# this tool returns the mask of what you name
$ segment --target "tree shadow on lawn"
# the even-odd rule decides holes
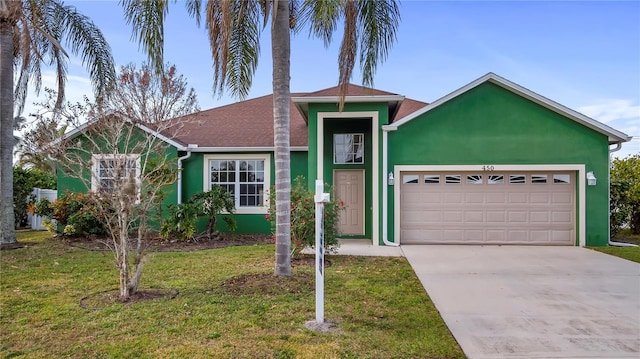
[[[227,279],[217,287],[204,291],[208,293],[219,292],[232,295],[252,295],[250,296],[306,293],[314,290],[315,278],[313,273],[299,272],[290,277],[278,277],[270,273],[244,274]],[[191,251],[224,248],[232,246],[244,246],[268,244],[273,244],[272,235],[250,235],[224,234],[221,240],[202,237],[192,241],[183,241],[173,240],[165,241],[157,239],[151,239],[147,244],[150,252]],[[163,299],[173,299],[180,293],[174,289],[151,288],[138,290],[128,300],[124,301],[119,298],[119,290],[115,289],[91,294],[81,299],[79,307],[90,310],[99,310],[117,303],[124,303],[128,304]],[[60,238],[70,246],[95,251],[109,250],[106,237],[87,236],[86,237]],[[315,266],[315,257],[311,255],[298,254],[292,261],[292,266]],[[325,259],[324,268],[331,266],[331,261]]]

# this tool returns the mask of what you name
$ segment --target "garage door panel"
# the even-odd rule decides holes
[[[537,231],[533,230],[535,231],[530,231],[530,238],[533,243],[540,244],[546,244],[550,242],[551,238],[550,232],[548,231]]]
[[[477,242],[481,242],[480,243],[485,241],[485,231],[483,230],[466,230],[465,233],[465,241]]]
[[[463,212],[464,211],[461,210],[457,211],[444,211],[443,214],[443,222],[446,223],[460,224],[463,223]]]
[[[552,221],[555,225],[557,223],[564,224],[569,224],[573,222],[573,220],[572,213],[568,211],[553,211],[552,214]]]
[[[509,222],[514,223],[524,223],[528,222],[528,213],[523,211],[509,211],[508,214],[508,218]]]
[[[491,244],[546,244],[573,245],[575,241],[575,174],[547,171],[545,172],[495,173],[491,174],[431,172],[411,173],[412,183],[402,183],[400,193],[400,243],[458,243]]]
[[[529,218],[530,222],[539,223],[550,223],[550,215],[548,211],[532,211]]]
[[[456,242],[458,243],[464,240],[464,231],[460,229],[449,229],[447,230],[443,230],[443,235],[444,241],[445,243],[452,242]]]
[[[490,224],[498,223],[502,223],[506,222],[506,213],[503,209],[502,211],[487,211],[486,213],[487,223]]]
[[[464,194],[462,193],[444,193],[442,197],[442,203],[445,204],[463,204],[464,202]]]
[[[482,211],[465,211],[465,222],[467,223],[472,222],[483,223],[485,222],[484,217],[484,212]]]
[[[504,193],[494,193],[488,192],[490,193],[486,193],[485,198],[486,203],[498,204],[502,204],[506,203],[506,194]]]
[[[479,192],[481,193],[466,193],[465,196],[465,203],[468,204],[484,204],[485,200],[485,193]]]
[[[546,204],[550,203],[550,199],[551,197],[549,193],[531,193],[529,199],[530,197],[530,203],[535,204]]]
[[[507,231],[507,235],[509,239],[509,241],[515,244],[526,243],[528,242],[529,236],[529,231],[527,230],[521,229],[517,229],[515,230],[509,230]]]
[[[575,236],[574,231],[570,230],[555,230],[551,232],[551,242],[557,243],[569,241],[573,244],[575,241]]]
[[[565,193],[553,193],[552,198],[552,204],[568,204],[572,203],[572,198],[571,194]]]
[[[523,204],[527,203],[528,199],[528,194],[526,193],[514,192],[510,192],[508,195],[508,203],[511,204]]]
[[[489,243],[501,244],[506,242],[507,240],[507,235],[506,230],[502,229],[491,229],[485,231],[486,235],[486,242]]]

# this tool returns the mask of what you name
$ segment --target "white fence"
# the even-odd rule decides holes
[[[34,188],[33,192],[32,192],[35,197],[35,203],[39,202],[42,198],[46,198],[52,202],[57,199],[57,190],[46,189]],[[42,226],[42,222],[44,218],[40,216],[28,214],[28,219],[31,224],[31,228],[35,230],[46,230],[46,228]]]

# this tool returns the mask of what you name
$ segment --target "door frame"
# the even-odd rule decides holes
[[[484,165],[394,165],[394,177],[400,181],[401,179],[401,173],[406,171],[435,172],[447,171],[474,172],[482,173],[490,171],[575,171],[577,184],[575,200],[577,204],[577,218],[576,229],[578,233],[578,246],[582,247],[586,247],[586,182],[585,178],[586,164],[548,165],[512,165],[486,164]],[[400,225],[400,211],[401,207],[400,186],[398,182],[394,187],[394,237],[396,242],[401,244]]]
[[[366,233],[366,216],[365,212],[366,204],[366,174],[365,169],[333,169],[333,184],[334,190],[336,187],[337,180],[336,172],[360,172],[362,175],[362,181],[361,183],[362,191],[361,224],[361,233],[357,234],[345,234],[345,236],[364,236]]]
[[[379,192],[380,186],[380,163],[379,140],[380,127],[379,124],[379,113],[376,111],[356,111],[352,112],[318,112],[317,115],[316,153],[317,179],[324,180],[324,146],[323,142],[324,134],[324,119],[347,118],[355,118],[370,119],[372,127],[371,128],[372,153],[371,158],[372,168],[371,184],[372,192],[371,200],[372,214],[372,223],[371,234],[372,244],[376,246],[379,245],[380,230],[379,229],[380,211],[379,200],[380,196]]]

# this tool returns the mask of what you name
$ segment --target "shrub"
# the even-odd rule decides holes
[[[296,257],[301,249],[305,247],[315,247],[315,208],[314,193],[308,189],[307,182],[303,176],[298,176],[293,183],[291,190],[291,239],[292,257]],[[330,188],[331,201],[324,204],[324,239],[325,251],[332,252],[337,249],[338,224],[340,212],[344,209],[344,204],[336,199],[334,191]],[[275,234],[276,217],[275,206],[275,190],[273,187],[269,194],[269,200],[270,206],[265,219],[269,221],[271,225],[272,233]]]
[[[167,218],[161,226],[160,235],[166,239],[173,235],[181,240],[192,240],[196,233],[196,223],[199,217],[206,217],[208,221],[206,234],[210,239],[214,236],[217,219],[225,210],[229,215],[222,218],[232,232],[236,229],[236,221],[232,216],[235,210],[235,204],[232,195],[218,186],[214,186],[212,190],[205,192],[195,194],[186,203],[169,206],[169,214]]]
[[[209,191],[195,194],[191,199],[191,203],[196,207],[196,212],[199,217],[207,217],[208,219],[207,229],[206,233],[209,238],[213,236],[218,216],[225,212],[233,214],[235,210],[235,203],[232,194],[224,190],[219,186],[215,186]],[[231,231],[235,231],[236,227],[236,223],[234,217],[230,216],[225,216],[223,219]]]
[[[196,232],[195,228],[198,216],[194,207],[191,203],[182,203],[180,204],[173,204],[169,205],[168,210],[169,213],[167,217],[164,221],[160,229],[160,236],[165,239],[173,236],[180,240],[192,240]]]
[[[612,225],[624,226],[628,225],[631,230],[632,234],[640,234],[640,154],[635,154],[622,159],[614,159],[611,164],[611,171],[610,175],[611,181],[611,194],[610,192],[611,206],[610,211]],[[611,230],[613,235],[615,231],[620,229],[612,226]]]
[[[45,217],[47,221],[46,229],[54,226],[50,219],[55,219],[65,235],[86,234],[90,234],[103,235],[108,233],[103,224],[101,224],[96,215],[97,211],[96,205],[90,201],[89,194],[66,192],[52,203],[45,198],[41,199],[34,207],[34,214]]]

